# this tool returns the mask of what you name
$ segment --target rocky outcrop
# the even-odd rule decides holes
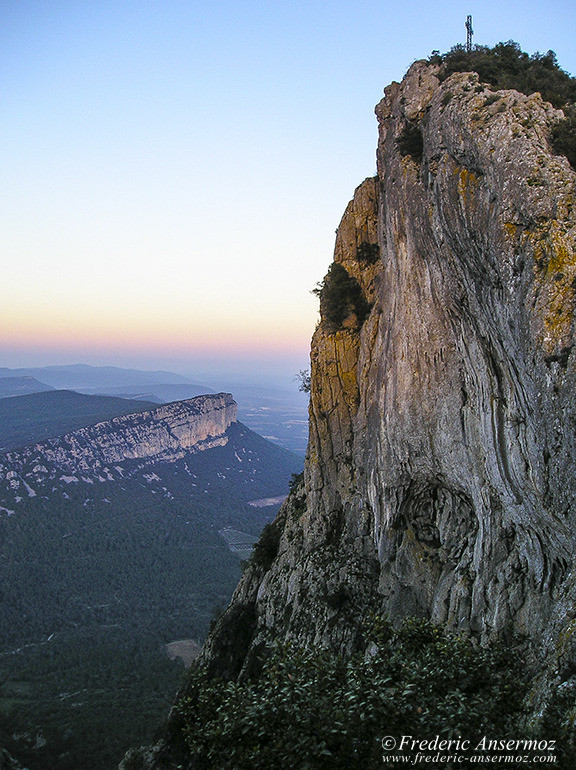
[[[2,498],[10,503],[7,495],[11,493],[14,498],[35,496],[37,487],[56,479],[66,484],[81,480],[89,482],[109,480],[122,477],[124,470],[117,465],[130,461],[138,461],[139,468],[159,461],[168,462],[183,457],[186,453],[199,451],[227,444],[226,430],[236,421],[237,407],[231,395],[222,393],[196,397],[192,399],[167,404],[152,410],[118,417],[15,452],[6,453],[0,464],[0,481],[11,492]]]
[[[251,656],[273,635],[324,644],[346,652],[360,645],[362,620],[369,610],[385,611],[395,618],[416,614],[488,637],[514,630],[527,635],[537,649],[574,615],[570,586],[576,524],[573,322],[576,273],[575,174],[564,157],[554,155],[548,141],[550,126],[561,114],[535,94],[528,97],[515,91],[492,92],[474,73],[457,73],[440,83],[436,67],[418,61],[402,82],[390,85],[376,110],[380,127],[377,178],[366,180],[357,190],[337,233],[335,259],[360,285],[371,312],[362,324],[352,314],[336,329],[322,320],[313,338],[309,446],[303,491],[284,508],[277,556],[268,570],[247,570],[228,616],[246,607],[253,633],[241,656],[231,657],[223,640],[230,631],[225,617],[202,654],[214,669],[234,676],[250,665]]]
[[[401,83],[390,84],[376,110],[379,123],[378,175],[358,187],[339,227],[334,258],[359,285],[369,313],[361,318],[350,300],[339,325],[324,315],[313,337],[311,357],[310,438],[303,485],[289,498],[276,520],[277,544],[268,563],[253,563],[244,573],[231,605],[205,643],[201,658],[213,674],[240,678],[253,670],[264,647],[276,638],[324,645],[344,653],[363,648],[362,623],[371,611],[387,613],[395,620],[418,614],[486,639],[516,631],[527,637],[534,665],[548,666],[547,683],[567,679],[576,668],[574,566],[576,519],[576,454],[574,320],[576,281],[576,175],[565,157],[555,155],[549,143],[550,127],[562,114],[535,94],[489,90],[474,73],[457,73],[440,82],[436,66],[417,61]]]

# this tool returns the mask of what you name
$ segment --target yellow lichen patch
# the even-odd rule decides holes
[[[357,373],[358,353],[359,343],[356,335],[344,332],[338,332],[335,336],[335,346],[336,376],[347,402],[351,406],[356,406],[359,399],[359,392],[357,378]]]
[[[544,336],[543,343],[547,352],[551,353],[557,348],[570,343],[571,339],[575,308],[574,282],[576,278],[576,251],[562,230],[557,220],[553,220],[546,228],[546,232],[541,232],[530,237],[534,248],[536,287],[541,299],[538,303],[543,324]]]
[[[572,293],[568,289],[563,287],[561,290],[551,291],[550,296],[548,311],[544,319],[544,324],[546,332],[546,336],[545,341],[547,350],[551,353],[553,348],[566,342],[571,329],[573,317],[573,300]]]
[[[357,387],[357,380],[355,371],[340,371],[340,377],[343,387],[346,392],[356,391]]]
[[[547,268],[548,275],[556,275],[560,272],[573,269],[576,265],[576,255],[563,238],[562,235],[556,232],[552,232],[550,237],[551,251],[550,257]]]
[[[504,228],[506,232],[511,238],[515,237],[519,226],[511,222],[504,222]]]
[[[478,176],[473,172],[465,168],[460,168],[458,180],[458,188],[460,196],[465,206],[473,206],[478,185]]]

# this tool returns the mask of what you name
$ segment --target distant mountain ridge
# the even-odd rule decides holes
[[[0,399],[34,393],[44,392],[53,390],[52,386],[47,385],[30,376],[16,376],[14,377],[0,377]]]
[[[226,431],[236,419],[236,404],[230,394],[216,394],[161,406],[148,411],[133,413],[113,418],[22,449],[18,452],[8,452],[0,463],[0,482],[8,481],[4,499],[11,497],[16,501],[26,495],[33,496],[37,493],[33,487],[63,481],[67,484],[80,478],[89,483],[122,479],[126,470],[118,465],[126,460],[138,460],[138,469],[159,461],[168,462],[181,458],[189,451],[200,451],[227,443]]]
[[[32,377],[47,385],[60,389],[70,389],[79,390],[97,388],[109,388],[139,385],[162,384],[179,384],[194,385],[187,377],[173,372],[161,371],[147,371],[108,366],[93,366],[81,364],[72,365],[20,368],[12,369],[5,367],[0,367],[0,378],[15,377]]]
[[[144,385],[128,385],[117,387],[93,388],[83,388],[81,392],[92,395],[110,395],[124,398],[157,400],[164,403],[189,399],[197,396],[215,392],[212,388],[203,385],[180,383],[152,383]]]
[[[303,455],[306,448],[308,437],[308,413],[307,394],[300,393],[294,385],[282,388],[246,383],[231,385],[230,379],[221,379],[210,386],[193,381],[173,372],[159,371],[146,371],[107,366],[68,365],[16,369],[0,368],[0,402],[3,396],[2,389],[3,382],[7,396],[46,391],[51,389],[70,390],[93,396],[115,396],[120,398],[159,404],[190,399],[200,395],[233,390],[238,403],[239,419],[259,434],[279,445]],[[23,446],[27,439],[23,442],[2,441],[2,418],[0,414],[0,451]],[[26,389],[20,391],[21,384],[8,386],[9,381],[15,382],[23,377],[28,377]],[[72,430],[87,423],[76,423],[64,429]],[[42,440],[57,433],[51,432],[39,435]],[[133,411],[142,411],[139,406]]]

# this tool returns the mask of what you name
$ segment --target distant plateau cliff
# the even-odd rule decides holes
[[[123,478],[124,470],[121,464],[134,460],[139,469],[158,462],[169,462],[191,452],[198,452],[228,443],[227,429],[236,422],[237,406],[230,394],[214,394],[172,403],[147,411],[122,416],[71,432],[61,437],[26,447],[18,452],[8,452],[0,461],[0,482],[9,489],[15,502],[23,497],[36,495],[38,487],[53,481],[66,485],[80,480],[90,483]]]

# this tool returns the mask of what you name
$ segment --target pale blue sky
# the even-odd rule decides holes
[[[357,184],[375,172],[376,124],[373,109],[389,81],[401,78],[412,61],[464,41],[466,14],[474,16],[475,41],[488,45],[514,38],[527,52],[555,50],[564,69],[576,74],[576,15],[573,2],[458,2],[365,2],[310,0],[306,2],[138,0],[0,0],[0,256],[4,267],[0,295],[0,364],[7,366],[80,362],[168,368],[201,373],[212,367],[275,369],[286,376],[305,366],[318,303],[310,293],[331,262],[335,228]]]

